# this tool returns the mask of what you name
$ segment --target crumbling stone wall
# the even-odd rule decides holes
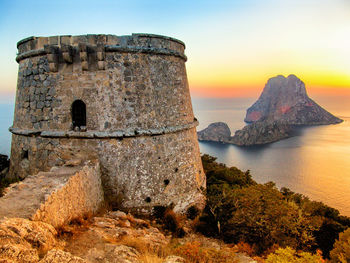
[[[4,217],[17,217],[40,221],[50,224],[56,228],[68,223],[74,219],[94,214],[104,205],[104,195],[101,182],[100,168],[97,162],[88,161],[84,164],[73,167],[54,167],[48,172],[39,172],[38,174],[30,176],[18,183],[13,184],[5,190],[5,195],[0,200],[0,219]]]
[[[201,163],[195,128],[198,124],[193,115],[185,67],[184,44],[178,40],[162,36],[143,34],[134,34],[130,36],[98,35],[40,37],[32,37],[19,42],[17,60],[19,64],[19,72],[14,123],[10,130],[13,134],[11,153],[10,176],[15,177],[22,177],[62,163],[73,156],[77,156],[81,159],[99,158],[101,164],[103,184],[107,198],[114,204],[147,212],[153,205],[168,205],[173,203],[180,211],[193,204],[203,206],[204,198],[200,190],[205,187],[205,178]],[[72,103],[79,100],[86,104],[86,125],[82,127],[74,127],[72,120]]]

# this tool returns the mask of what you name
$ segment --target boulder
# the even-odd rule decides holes
[[[127,246],[124,245],[106,244],[103,249],[92,248],[92,249],[88,251],[87,256],[89,262],[97,263],[98,262],[122,263],[140,263],[139,259],[140,253],[134,248]]]
[[[231,136],[231,132],[227,124],[223,122],[216,122],[211,124],[208,127],[203,130],[198,132],[197,134],[198,136],[198,140],[203,141],[204,141],[227,142]]]

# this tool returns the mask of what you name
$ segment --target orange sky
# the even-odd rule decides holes
[[[191,86],[190,89],[192,97],[212,97],[221,98],[240,97],[244,98],[245,97],[251,97],[258,98],[262,91],[264,86],[259,87],[249,86],[231,87],[227,87],[223,86],[223,87],[218,86],[214,87],[206,87],[200,86],[202,87]],[[350,89],[341,87],[329,87],[311,86],[307,86],[307,91],[310,96],[345,96],[350,97]],[[349,103],[350,106],[350,100]]]

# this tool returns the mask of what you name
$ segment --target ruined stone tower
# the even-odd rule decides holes
[[[114,205],[146,212],[153,206],[175,204],[175,211],[184,211],[193,204],[202,205],[204,200],[200,190],[205,186],[205,178],[201,162],[196,132],[197,122],[193,115],[185,67],[184,44],[180,41],[169,37],[146,34],[133,34],[129,36],[99,35],[32,37],[17,42],[18,54],[16,59],[19,65],[15,112],[13,126],[9,129],[13,134],[12,139],[10,176],[15,177],[24,177],[42,170],[48,170],[55,165],[62,165],[70,159],[98,159],[100,163],[105,196]]]

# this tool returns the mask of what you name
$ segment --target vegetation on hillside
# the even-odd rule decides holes
[[[334,249],[331,251],[330,255],[331,261],[332,263],[336,263],[340,262],[341,263],[345,263],[350,262],[350,229],[347,229],[347,230],[339,235],[339,240],[336,241],[334,245]]]
[[[294,250],[314,253],[318,250],[322,251],[323,257],[328,258],[335,242],[341,232],[350,227],[350,218],[339,215],[339,211],[320,202],[311,201],[307,197],[293,192],[286,188],[278,189],[274,183],[258,184],[252,178],[249,170],[244,172],[234,167],[230,167],[216,162],[216,158],[205,154],[202,158],[203,165],[207,178],[207,205],[199,219],[197,229],[206,235],[220,238],[229,243],[235,243],[244,242],[251,246],[258,255],[265,255],[279,247]],[[276,256],[290,253],[286,249]]]

